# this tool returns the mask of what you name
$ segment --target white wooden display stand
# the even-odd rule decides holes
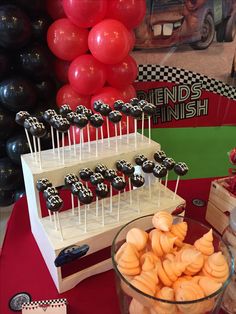
[[[98,141],[98,153],[96,158],[95,151],[95,141],[91,143],[91,152],[89,152],[87,143],[83,143],[82,157],[79,161],[80,152],[79,154],[80,145],[77,145],[77,155],[74,157],[73,150],[66,147],[65,152],[65,164],[58,160],[57,150],[48,150],[42,152],[42,170],[30,154],[22,155],[22,163],[31,225],[31,229],[37,243],[55,284],[59,292],[64,292],[72,288],[84,279],[95,274],[106,271],[112,268],[111,260],[110,258],[97,263],[94,260],[94,265],[62,279],[61,268],[54,265],[55,259],[63,249],[71,245],[81,245],[86,244],[90,246],[86,256],[110,246],[115,235],[122,226],[132,220],[141,216],[154,213],[159,210],[165,210],[171,212],[181,205],[185,206],[185,201],[177,195],[174,198],[174,193],[154,179],[151,185],[151,199],[148,186],[137,189],[121,194],[120,219],[117,221],[117,200],[118,196],[113,196],[113,210],[110,214],[109,198],[104,200],[105,208],[105,225],[103,226],[101,222],[101,215],[96,217],[95,212],[95,202],[91,204],[87,216],[87,231],[85,234],[83,225],[84,213],[83,205],[81,208],[81,213],[82,221],[79,225],[78,215],[73,215],[71,210],[63,211],[59,213],[64,240],[61,240],[59,231],[55,230],[53,224],[48,217],[42,217],[39,198],[39,194],[36,188],[36,183],[38,179],[47,178],[55,187],[64,186],[64,178],[67,174],[72,173],[78,174],[79,170],[85,167],[93,169],[99,163],[103,163],[109,168],[115,168],[115,162],[120,159],[123,159],[134,164],[134,157],[138,154],[143,154],[148,158],[153,160],[153,155],[155,151],[160,150],[159,144],[140,135],[132,133],[133,134],[125,135],[116,139],[115,137],[110,138],[110,148],[107,139]],[[130,204],[130,197],[129,193],[132,193],[132,204]],[[137,200],[138,198],[137,193],[139,193],[139,205]],[[160,202],[158,208],[158,198],[159,196]]]

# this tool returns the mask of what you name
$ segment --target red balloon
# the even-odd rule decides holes
[[[49,27],[47,34],[47,42],[50,49],[53,53],[55,55],[62,60],[71,61],[80,55],[84,54],[88,49],[88,30],[80,28],[73,24],[69,19],[64,18],[56,21]]]
[[[133,83],[135,80],[137,76],[138,72],[138,68],[136,62],[132,57],[128,55],[125,59],[122,60],[122,62],[111,65],[107,65],[107,80],[109,84],[113,87],[121,89]]]
[[[136,91],[133,85],[130,85],[121,90],[120,91],[122,95],[122,100],[125,102],[129,102],[131,98],[135,98],[137,95],[136,96]]]
[[[90,103],[91,97],[89,96],[81,95],[75,92],[69,84],[63,86],[58,90],[56,100],[58,108],[59,106],[60,108],[63,104],[67,104],[70,105],[71,108],[74,112],[76,108],[80,104],[90,108]]]
[[[101,62],[107,64],[114,64],[122,61],[127,55],[130,49],[130,36],[127,29],[123,24],[118,21],[110,19],[107,19],[95,25],[91,30],[89,34],[88,41],[89,48],[93,56]]]
[[[64,10],[68,18],[75,24],[80,27],[86,28],[91,27],[98,23],[99,22],[103,19],[104,19],[107,9],[107,0],[63,0],[63,4]]]
[[[108,86],[107,86],[103,88],[98,92],[98,93],[92,96],[91,101],[91,106],[93,109],[93,104],[96,100],[100,100],[109,105],[113,108],[114,103],[115,101],[120,99],[123,100],[122,97],[122,95],[120,91],[112,87]]]
[[[56,76],[57,80],[63,83],[67,83],[68,81],[68,70],[71,62],[62,60],[56,58],[54,61],[54,72]]]
[[[136,40],[135,34],[133,30],[128,30],[129,36],[130,46],[130,50],[131,52],[134,48]]]
[[[66,17],[66,15],[65,15],[62,3],[62,0],[46,0],[46,10],[50,17],[54,20]]]
[[[77,92],[85,95],[89,95],[93,94],[97,92],[104,86],[106,79],[106,70],[104,65],[98,61],[91,55],[83,55],[75,59],[71,64],[69,68],[68,75],[69,81],[71,85]]]
[[[130,29],[135,28],[140,24],[144,17],[146,12],[146,0],[111,0],[113,1],[108,1],[108,7],[106,17],[118,20],[123,23],[126,27]]]

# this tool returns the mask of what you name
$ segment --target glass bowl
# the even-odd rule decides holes
[[[218,234],[213,231],[213,243],[215,252],[221,250],[228,264],[229,270],[229,274],[227,279],[218,290],[206,297],[194,300],[182,301],[171,301],[155,297],[145,293],[138,289],[130,283],[129,278],[123,275],[118,269],[115,256],[120,247],[124,244],[127,232],[133,228],[138,228],[149,232],[153,229],[152,220],[153,215],[148,215],[136,219],[128,223],[119,230],[112,243],[112,261],[116,276],[116,286],[119,299],[121,313],[124,314],[186,314],[184,313],[193,314],[218,313],[220,309],[223,295],[225,290],[231,279],[234,269],[234,261],[231,252]],[[174,216],[173,225],[182,221],[188,222],[188,230],[184,242],[187,243],[192,244],[210,230],[210,228],[203,224],[192,219],[180,216]]]

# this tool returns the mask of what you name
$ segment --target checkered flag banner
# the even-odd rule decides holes
[[[190,85],[201,82],[202,84],[202,89],[208,91],[222,95],[231,99],[236,100],[236,89],[234,87],[203,75],[186,70],[173,67],[155,65],[147,64],[139,65],[139,72],[138,81],[142,82],[153,81],[173,82],[173,83]]]

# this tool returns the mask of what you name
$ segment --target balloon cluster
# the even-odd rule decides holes
[[[48,8],[54,18],[58,18],[54,22],[48,29],[47,38],[48,45],[53,53],[58,59],[55,65],[55,71],[58,79],[65,84],[59,90],[57,94],[57,104],[59,107],[65,103],[71,106],[72,110],[75,110],[79,103],[89,108],[96,100],[100,100],[111,107],[118,98],[126,102],[135,97],[136,93],[132,84],[136,78],[137,74],[137,65],[135,61],[128,53],[133,49],[135,41],[133,29],[137,27],[144,17],[146,9],[146,0],[98,0],[94,1],[88,0],[61,0],[50,0]],[[56,17],[53,8],[57,7],[58,14]]]
[[[21,110],[27,110],[33,115],[39,116],[40,112],[45,111],[44,107],[49,108],[54,101],[56,90],[55,82],[52,76],[52,60],[53,56],[47,46],[46,41],[47,30],[51,22],[50,18],[45,12],[44,1],[38,0],[2,0],[0,4],[0,207],[12,204],[18,197],[22,195],[24,190],[21,167],[20,166],[20,155],[29,152],[29,147],[26,137],[15,122],[15,113]]]

